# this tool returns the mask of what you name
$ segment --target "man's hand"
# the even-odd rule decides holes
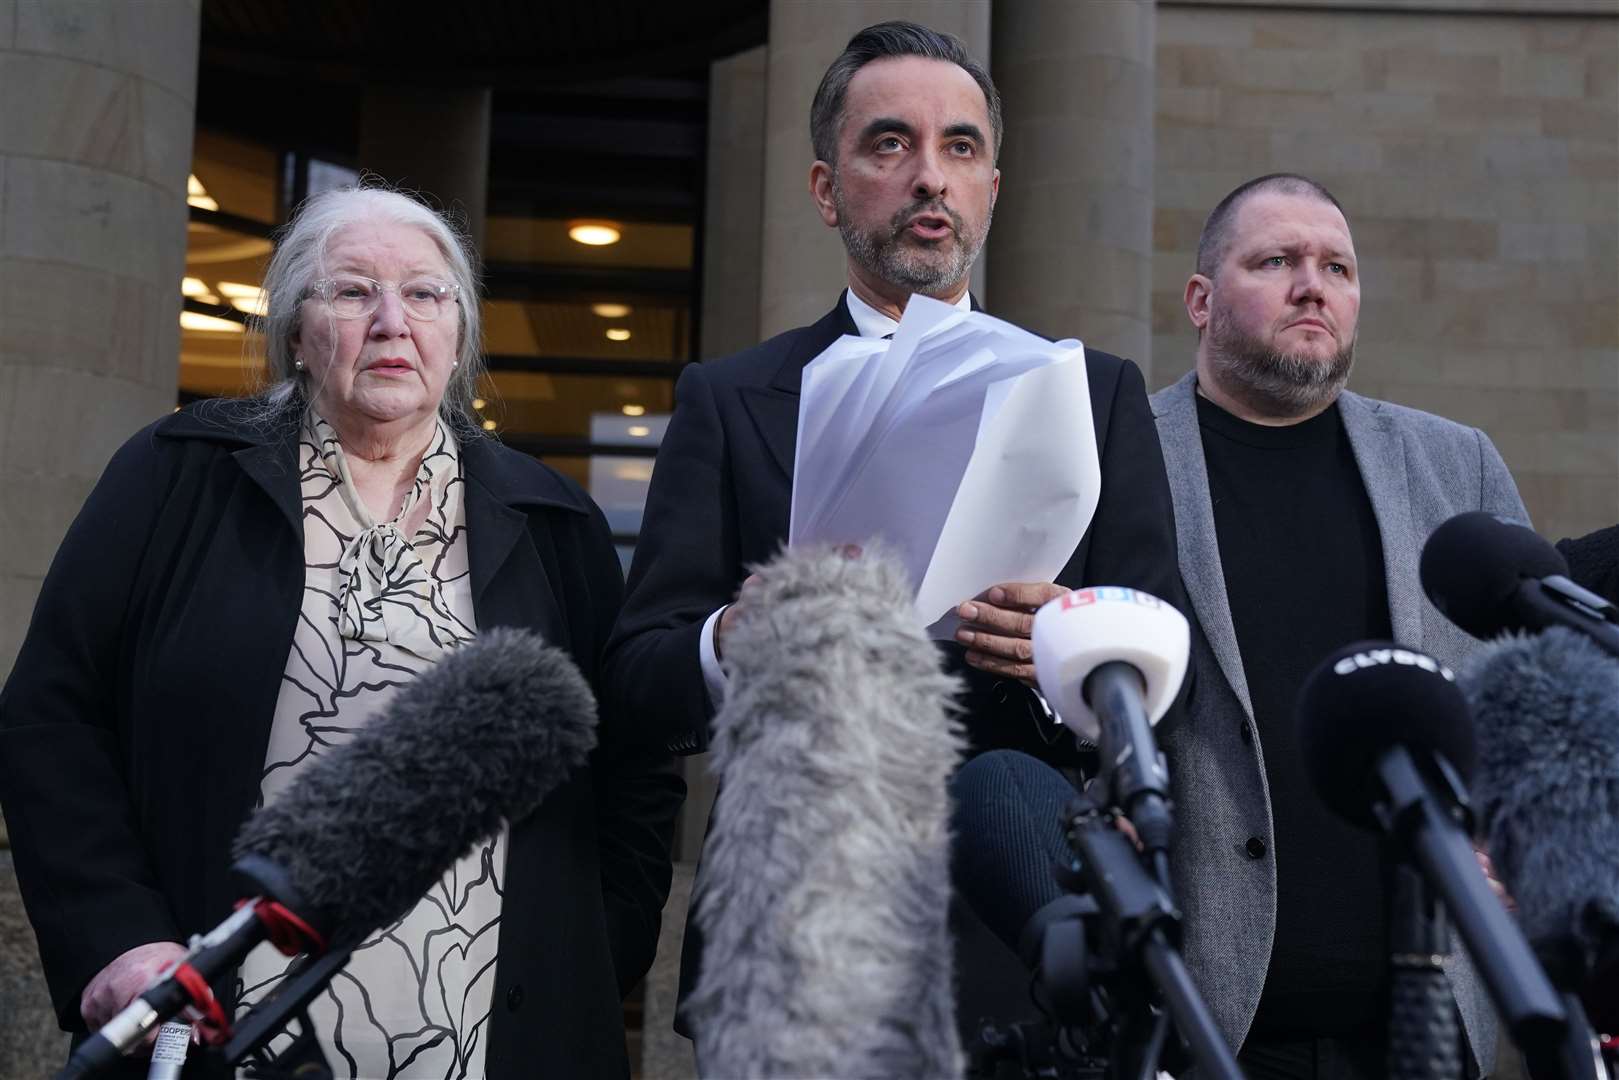
[[[724,653],[723,641],[727,633],[738,617],[746,602],[748,591],[760,581],[758,575],[754,574],[745,579],[738,591],[737,599],[725,608],[714,628],[714,650],[716,658],[723,659]]]
[[[1482,847],[1475,845],[1475,853],[1480,867],[1491,889],[1509,912],[1516,912],[1516,902],[1496,875],[1490,855]]]
[[[959,605],[957,613],[964,623],[956,634],[956,641],[967,647],[966,660],[971,666],[994,674],[1017,679],[1031,687],[1036,687],[1031,640],[1034,612],[1050,600],[1069,592],[1069,588],[1051,583],[1003,583],[991,587],[976,597]]]
[[[156,976],[187,953],[185,947],[175,942],[155,942],[138,946],[121,954],[90,980],[81,997],[81,1013],[92,1032],[111,1019],[152,983]]]

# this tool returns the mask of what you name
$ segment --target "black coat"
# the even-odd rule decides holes
[[[713,711],[701,672],[699,645],[702,626],[712,612],[732,600],[749,567],[777,555],[788,533],[802,369],[841,335],[858,333],[843,299],[814,325],[789,331],[729,358],[686,367],[677,386],[675,411],[659,451],[625,600],[604,661],[604,692],[619,715],[635,718],[635,739],[688,754],[707,748]],[[1101,493],[1093,520],[1056,581],[1071,586],[1130,585],[1186,608],[1177,569],[1173,512],[1162,454],[1140,371],[1128,360],[1086,349],[1087,374],[1101,469]],[[966,678],[965,717],[973,752],[999,747],[1023,750],[1060,766],[1085,766],[1089,758],[1048,725],[1031,691],[1021,684],[965,667],[960,646],[943,644],[948,665]],[[688,990],[694,978],[700,939],[689,921],[681,975]]]
[[[88,979],[125,950],[150,941],[182,940],[219,922],[237,899],[227,879],[230,841],[255,803],[280,683],[300,609],[305,570],[295,423],[247,425],[240,403],[206,403],[167,417],[139,433],[116,454],[62,544],[43,587],[28,633],[0,701],[0,789],[21,891],[38,939],[53,1002],[64,1029],[83,1030],[78,1000]],[[619,1003],[651,964],[670,879],[668,847],[683,788],[666,753],[627,750],[610,709],[603,708],[600,748],[584,768],[511,830],[493,1016],[486,1049],[490,1076],[622,1077],[628,1070]],[[471,583],[477,625],[526,627],[569,651],[591,682],[623,591],[620,571],[603,515],[578,486],[537,462],[485,438],[466,438],[462,450]]]

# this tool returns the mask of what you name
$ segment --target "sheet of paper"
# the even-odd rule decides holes
[[[1053,343],[998,319],[913,296],[892,341],[842,337],[806,367],[802,386],[789,543],[868,543],[879,538],[898,554],[917,589],[917,617],[939,637],[953,632],[950,609],[998,581],[1053,579],[1087,528],[1099,491],[1099,472],[1082,346],[1072,341]]]

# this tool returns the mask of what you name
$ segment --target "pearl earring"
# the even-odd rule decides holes
[[[304,370],[304,363],[300,357],[294,359],[294,369],[300,372]]]
[[[458,359],[452,362],[452,370],[459,369],[459,361]]]

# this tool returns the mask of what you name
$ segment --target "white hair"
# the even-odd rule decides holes
[[[438,409],[442,418],[458,431],[481,431],[472,405],[484,370],[481,312],[475,256],[469,238],[443,215],[405,193],[362,180],[362,185],[323,192],[304,200],[279,235],[263,281],[266,306],[263,337],[266,408],[270,416],[315,398],[308,370],[298,370],[292,340],[301,331],[302,303],[314,282],[327,276],[326,255],[333,237],[341,229],[359,222],[379,222],[418,228],[431,239],[440,252],[459,293],[460,330],[454,367]]]

